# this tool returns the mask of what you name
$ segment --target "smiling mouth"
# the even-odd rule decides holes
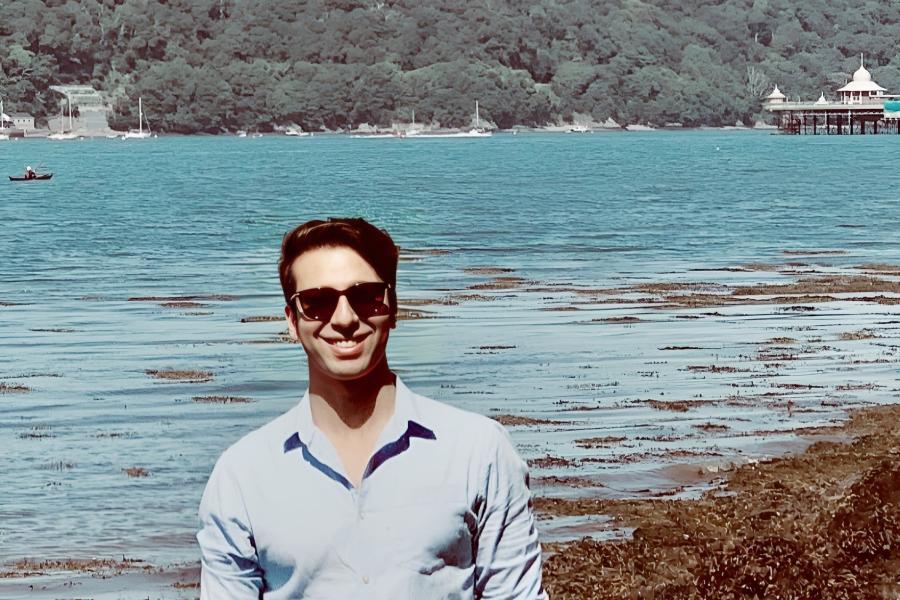
[[[346,349],[350,349],[354,348],[363,342],[367,335],[359,337],[348,339],[337,339],[331,340],[327,339],[325,340],[328,344],[338,348]]]
[[[339,341],[330,342],[331,344],[340,348],[351,348],[356,346],[360,342],[353,340],[337,340]]]

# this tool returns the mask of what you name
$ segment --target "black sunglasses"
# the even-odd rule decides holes
[[[328,287],[312,288],[296,292],[289,300],[293,304],[298,299],[297,306],[302,317],[308,320],[327,322],[331,320],[333,314],[337,307],[341,296],[346,297],[353,311],[362,319],[366,319],[376,316],[386,315],[391,311],[386,301],[387,292],[391,285],[384,282],[362,282],[354,285],[344,290],[338,290]]]

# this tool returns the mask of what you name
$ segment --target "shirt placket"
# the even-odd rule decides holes
[[[363,586],[362,597],[364,597],[376,574],[365,559],[367,554],[374,549],[365,549],[366,529],[367,525],[366,521],[365,506],[369,485],[367,480],[369,473],[365,472],[358,487],[354,486],[349,479],[334,447],[324,434],[317,431],[309,450],[313,458],[328,470],[339,475],[342,481],[339,482],[348,494],[353,512],[353,521],[348,535],[336,549],[340,561],[353,572],[359,585]],[[324,474],[333,478],[331,474],[318,467]]]

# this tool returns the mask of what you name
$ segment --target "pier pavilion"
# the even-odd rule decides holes
[[[885,94],[887,90],[876,83],[864,65],[861,56],[860,67],[853,75],[853,80],[837,90],[838,98],[830,101],[823,93],[815,102],[789,101],[776,85],[773,91],[765,99],[764,108],[776,115],[778,128],[782,133],[819,135],[824,134],[850,135],[857,134],[900,134],[900,113],[892,108],[900,96]]]

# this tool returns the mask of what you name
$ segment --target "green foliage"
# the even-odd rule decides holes
[[[137,126],[136,98],[140,96],[155,130],[188,133],[241,129],[264,130],[295,124],[311,130],[352,128],[364,123],[382,126],[410,119],[414,110],[418,121],[458,127],[470,126],[476,99],[484,117],[499,126],[534,125],[570,120],[575,113],[626,123],[717,125],[751,121],[760,113],[760,94],[776,82],[790,97],[816,98],[821,91],[832,92],[856,70],[861,52],[878,82],[889,90],[900,91],[900,14],[889,0],[870,0],[847,7],[834,0],[810,0],[800,6],[787,0],[730,0],[677,3],[666,0],[618,0],[599,4],[581,0],[490,0],[484,3],[459,0],[311,0],[301,3],[290,0],[18,0],[6,7],[0,26],[0,92],[9,110],[32,112],[39,120],[57,114],[60,100],[47,89],[52,84],[88,83],[103,91],[114,105],[113,123],[121,128]]]

